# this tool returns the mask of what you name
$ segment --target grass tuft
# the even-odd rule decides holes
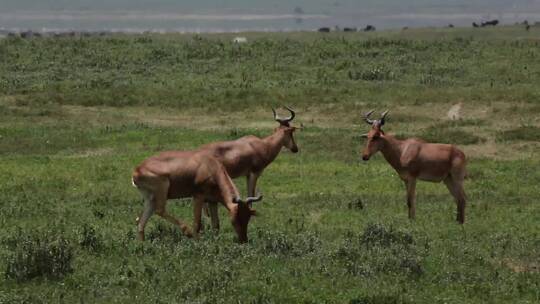
[[[522,126],[517,128],[509,130],[501,131],[496,134],[496,139],[498,142],[513,141],[540,141],[540,127],[534,126]]]
[[[39,234],[19,234],[8,242],[11,244],[11,252],[6,261],[6,269],[5,274],[6,278],[22,282],[30,280],[34,278],[41,277],[51,279],[60,279],[73,271],[72,262],[74,256],[73,249],[69,241],[61,235],[45,235]]]
[[[382,273],[403,276],[420,276],[425,272],[422,263],[424,257],[419,246],[416,246],[412,235],[404,232],[396,231],[391,227],[387,227],[380,224],[369,224],[364,230],[362,234],[348,234],[342,244],[337,249],[333,256],[342,264],[347,274],[358,276],[369,277],[376,276]]]
[[[485,142],[485,138],[476,135],[470,132],[460,129],[461,124],[458,122],[443,122],[429,127],[422,132],[420,138],[429,142],[438,143],[443,143],[461,145],[465,145],[476,144],[480,143]]]
[[[103,244],[102,237],[97,233],[95,228],[88,224],[84,224],[78,232],[78,242],[81,247],[86,249],[92,252],[97,252],[103,248]]]
[[[299,233],[293,236],[284,232],[274,231],[259,230],[256,231],[258,247],[262,252],[273,255],[280,256],[289,256],[296,257],[308,255],[317,252],[321,245],[321,239],[316,233],[306,232]]]

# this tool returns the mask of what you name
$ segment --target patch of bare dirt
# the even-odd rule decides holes
[[[504,258],[506,259],[501,260],[501,264],[508,268],[512,271],[516,273],[539,273],[540,271],[540,262],[527,262],[509,258]]]
[[[114,150],[115,149],[109,148],[101,148],[97,149],[92,149],[77,153],[71,154],[67,156],[63,157],[64,158],[83,158],[100,156],[109,155],[113,154]]]

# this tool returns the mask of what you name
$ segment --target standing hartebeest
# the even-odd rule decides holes
[[[137,219],[138,231],[138,238],[144,241],[144,228],[150,216],[155,212],[163,218],[176,225],[188,236],[192,236],[192,233],[187,225],[170,215],[166,210],[166,203],[168,199],[194,197],[194,215],[193,234],[197,235],[201,227],[201,213],[204,201],[209,200],[222,203],[229,212],[232,224],[238,236],[240,242],[247,242],[247,226],[251,217],[255,212],[250,206],[252,202],[261,200],[263,196],[253,197],[248,197],[244,202],[240,197],[237,189],[221,163],[210,155],[191,151],[170,151],[145,159],[134,171],[132,177],[133,184],[141,193],[145,201],[145,209]],[[212,224],[216,229],[218,224],[217,203],[211,209]]]
[[[272,107],[274,118],[280,125],[274,129],[274,133],[262,139],[252,135],[242,137],[236,140],[211,143],[203,146],[199,150],[200,152],[210,154],[222,163],[231,177],[236,178],[242,176],[246,176],[247,182],[248,197],[255,196],[257,181],[263,171],[277,156],[284,146],[295,154],[299,151],[294,139],[293,133],[299,128],[291,126],[290,123],[295,117],[295,112],[287,106],[286,108],[291,114],[286,118],[280,118],[275,111]],[[216,212],[216,203],[209,200],[207,200],[210,212]],[[219,229],[219,218],[216,223],[212,223],[215,229]]]
[[[259,178],[263,171],[277,156],[283,147],[285,147],[295,154],[299,151],[294,139],[293,134],[297,128],[290,125],[295,116],[295,112],[287,106],[290,116],[286,118],[280,118],[272,108],[274,118],[279,124],[272,134],[262,139],[252,135],[242,137],[236,140],[211,143],[201,147],[199,151],[208,153],[215,157],[224,165],[228,173],[233,179],[242,176],[247,176],[248,196],[255,196],[257,179]]]
[[[368,117],[374,112],[370,111],[364,115],[364,120],[372,126],[370,132],[362,136],[368,139],[361,158],[366,162],[375,152],[380,151],[388,163],[395,169],[399,176],[405,183],[407,190],[407,201],[410,219],[415,219],[415,191],[417,179],[434,182],[444,181],[450,192],[457,202],[457,221],[463,224],[465,220],[465,213],[466,197],[463,187],[463,183],[466,172],[466,159],[464,153],[453,145],[447,144],[427,143],[422,140],[414,138],[400,140],[390,135],[386,135],[382,129],[388,111],[383,112],[379,120],[373,120]]]

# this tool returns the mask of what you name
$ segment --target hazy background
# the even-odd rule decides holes
[[[379,28],[392,28],[430,26],[444,26],[449,24],[469,26],[472,22],[490,19],[498,19],[505,25],[525,20],[534,21],[540,20],[540,0],[293,0],[220,0],[214,1],[202,0],[9,0],[0,0],[0,28],[8,29],[57,30],[75,29],[79,30],[162,31],[228,31],[257,30],[261,31],[311,30],[321,27],[362,27],[369,23]]]

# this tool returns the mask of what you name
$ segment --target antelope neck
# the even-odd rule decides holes
[[[223,200],[223,202],[226,208],[230,211],[232,210],[232,206],[234,206],[233,199],[233,197],[237,197],[240,195],[239,194],[231,179],[228,174],[224,171],[220,173],[217,181],[219,185],[220,190]]]
[[[383,145],[380,150],[384,157],[387,161],[393,168],[397,169],[401,167],[400,161],[402,150],[402,141],[397,139],[390,135],[385,135],[380,138],[383,139]]]
[[[283,142],[285,133],[280,129],[279,129],[272,134],[262,139],[262,141],[266,144],[267,148],[267,152],[264,157],[265,157],[265,162],[268,164],[274,160],[277,156],[281,150],[283,146]]]

